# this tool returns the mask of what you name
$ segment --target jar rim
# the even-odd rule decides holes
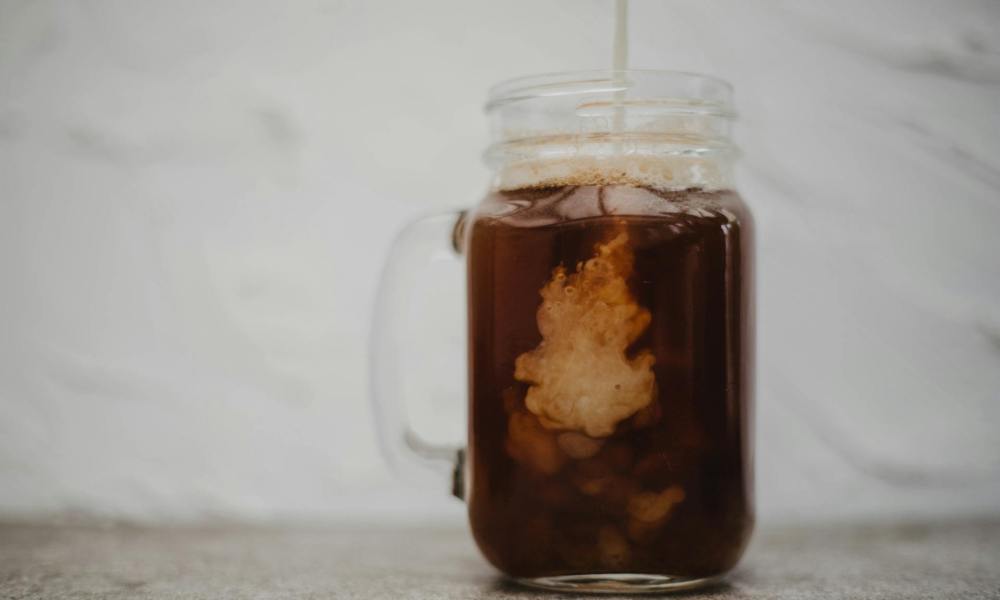
[[[681,104],[687,109],[731,118],[735,116],[733,105],[733,86],[728,82],[715,76],[685,71],[639,69],[620,70],[605,69],[546,73],[517,77],[499,82],[489,89],[484,109],[487,113],[515,103],[540,98],[564,96],[588,96],[614,94],[618,93],[647,101],[657,101]]]

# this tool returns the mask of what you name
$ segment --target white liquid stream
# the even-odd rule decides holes
[[[615,26],[613,48],[613,61],[614,81],[616,85],[624,86],[625,82],[624,72],[628,67],[628,0],[615,0]],[[613,131],[619,132],[624,129],[625,112],[624,101],[625,91],[617,91],[614,96],[615,106]]]

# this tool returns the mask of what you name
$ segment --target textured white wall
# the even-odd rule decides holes
[[[395,484],[378,455],[365,393],[366,335],[376,276],[393,231],[414,214],[476,202],[488,178],[478,159],[487,139],[480,109],[486,87],[501,78],[534,72],[601,67],[610,61],[611,3],[597,0],[368,2],[354,1],[83,2],[0,2],[0,515],[97,514],[137,519],[336,517],[354,513],[460,512],[457,505]],[[765,519],[981,511],[1000,508],[1000,50],[1000,4],[990,0],[795,2],[679,0],[636,0],[632,8],[633,66],[707,71],[734,81],[742,116],[738,136],[746,154],[739,177],[759,222],[760,364],[758,415],[758,493]],[[454,388],[445,370],[463,367],[438,360],[442,389]],[[446,414],[423,421],[449,429]]]

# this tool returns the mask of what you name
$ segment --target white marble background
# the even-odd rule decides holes
[[[438,494],[411,490],[394,481],[377,453],[365,379],[367,327],[377,274],[394,230],[417,213],[475,203],[488,180],[478,156],[487,141],[481,102],[490,83],[519,74],[609,65],[611,1],[427,0],[422,2],[302,1],[0,1],[0,516],[97,515],[140,520],[319,518],[461,514],[461,507]],[[744,152],[739,184],[759,220],[760,360],[757,449],[759,510],[765,519],[845,518],[1000,511],[1000,35],[1000,3],[989,0],[794,1],[636,0],[632,6],[633,66],[707,71],[733,81],[742,117],[737,135]],[[425,360],[444,391],[461,388],[449,350]],[[439,409],[423,424],[448,429],[458,422]]]

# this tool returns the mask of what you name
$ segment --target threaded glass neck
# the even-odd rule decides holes
[[[729,135],[734,117],[731,86],[722,80],[698,74],[663,71],[592,71],[534,76],[507,81],[492,88],[485,109],[491,121],[492,142],[484,157],[494,171],[496,188],[509,188],[577,184],[628,184],[673,189],[693,188],[714,189],[731,187],[731,164],[736,152]]]

